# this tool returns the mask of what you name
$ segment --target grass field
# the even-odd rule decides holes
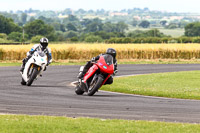
[[[109,91],[126,93],[131,94],[135,94],[151,96],[166,97],[172,98],[191,99],[195,99],[200,100],[200,71],[189,71],[185,72],[176,72],[166,73],[152,74],[135,76],[127,77],[114,78],[114,83],[111,85],[106,85],[101,88],[103,90]]]
[[[165,35],[169,35],[173,37],[179,37],[184,35],[185,30],[183,29],[171,29],[159,28],[155,28],[157,29],[161,32],[165,34]],[[128,31],[128,32],[136,30],[149,31],[147,30],[155,29],[153,28],[143,28],[137,27],[139,28],[131,27],[130,28]]]
[[[101,53],[105,53],[106,49],[111,47],[116,49],[117,53],[117,59],[150,59],[148,60],[157,59],[199,59],[200,57],[200,45],[198,44],[53,44],[48,46],[52,49],[52,55],[54,60],[87,60]],[[26,56],[26,52],[30,50],[33,45],[0,45],[0,60],[6,61],[11,60],[21,60]]]
[[[198,124],[177,123],[159,122],[138,121],[128,120],[112,120],[88,118],[71,118],[63,117],[41,116],[37,116],[17,115],[0,115],[0,133],[198,133],[200,130],[200,125]]]
[[[157,30],[161,30],[159,31],[165,34],[165,35],[169,35],[173,37],[179,37],[184,35],[185,30],[183,29],[168,29],[160,28]]]

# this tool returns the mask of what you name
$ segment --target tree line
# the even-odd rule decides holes
[[[123,21],[115,23],[107,22],[102,22],[102,20],[98,18],[90,19],[85,19],[79,20],[76,16],[70,15],[62,20],[62,21],[54,19],[41,16],[37,19],[32,18],[26,23],[24,18],[24,24],[20,25],[15,23],[13,19],[0,15],[0,42],[5,41],[24,42],[29,41],[35,43],[43,36],[47,37],[50,41],[65,42],[67,41],[70,42],[113,42],[108,40],[114,40],[120,38],[124,38],[126,41],[131,43],[135,41],[128,41],[126,40],[133,40],[137,38],[145,38],[149,37],[154,38],[168,38],[168,43],[171,40],[176,40],[178,39],[173,39],[169,36],[165,35],[158,30],[157,29],[153,29],[146,31],[135,30],[135,31],[128,32],[129,26],[125,23]],[[196,22],[185,25],[185,38],[190,37],[195,37],[200,35],[200,22]],[[150,43],[152,41],[143,41],[146,39],[142,39],[140,42]],[[148,24],[144,21],[144,25]],[[157,42],[163,42],[162,40]],[[196,42],[195,40],[190,42]],[[117,41],[112,41],[115,42]]]
[[[5,16],[13,19],[15,23],[19,23],[17,24],[22,25],[27,21],[34,18],[37,19],[42,16],[49,18],[57,19],[62,21],[64,16],[65,17],[71,15],[77,16],[81,20],[85,18],[96,17],[100,18],[105,22],[117,23],[118,22],[123,21],[127,24],[134,26],[140,26],[141,22],[145,20],[149,22],[151,26],[152,27],[156,27],[175,28],[183,28],[184,25],[191,22],[199,21],[199,18],[194,16],[198,16],[198,14],[193,15],[195,14],[189,13],[182,13],[170,12],[154,11],[147,8],[142,9],[138,8],[128,9],[124,9],[116,11],[107,11],[103,9],[93,10],[87,10],[81,9],[75,10],[68,8],[64,10],[56,11],[51,10],[47,10],[39,11],[41,10],[36,10],[29,8],[31,9],[25,10],[23,11],[19,10],[15,12],[14,11],[4,12],[0,12],[0,14],[2,14]]]

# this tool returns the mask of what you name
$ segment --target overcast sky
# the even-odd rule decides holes
[[[147,7],[151,10],[157,10],[175,12],[189,12],[200,13],[200,0],[0,0],[0,11],[4,11],[15,10],[13,11],[20,10],[25,10],[30,8],[34,9],[45,10],[63,10],[67,8],[71,8],[76,10],[80,8],[88,10],[91,9],[95,10],[98,9],[112,10],[131,9],[136,7],[138,8],[142,8]]]

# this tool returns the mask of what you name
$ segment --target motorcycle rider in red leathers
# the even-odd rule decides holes
[[[82,79],[89,69],[93,64],[93,62],[97,62],[95,61],[99,60],[100,56],[103,55],[105,55],[103,54],[98,55],[97,57],[93,57],[90,62],[89,60],[84,67],[83,71],[77,76],[79,77],[77,78]],[[108,48],[105,54],[110,54],[113,58],[114,68],[114,74],[116,74],[118,72],[117,67],[116,52],[116,50],[112,48]],[[113,82],[113,76],[110,76],[106,82],[105,84],[112,84]]]

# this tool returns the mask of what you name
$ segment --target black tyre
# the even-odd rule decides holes
[[[89,87],[87,95],[89,96],[93,96],[98,90],[101,86],[104,80],[103,77],[99,76],[98,77],[96,80],[97,81],[94,81],[92,85],[89,86],[91,87]]]
[[[26,85],[26,83],[22,77],[21,85]]]
[[[78,95],[82,95],[84,92],[80,87],[78,84],[75,88],[75,93]]]
[[[31,73],[28,81],[27,82],[27,86],[31,86],[31,85],[36,77],[37,77],[38,71],[37,67],[34,67],[32,73]]]

